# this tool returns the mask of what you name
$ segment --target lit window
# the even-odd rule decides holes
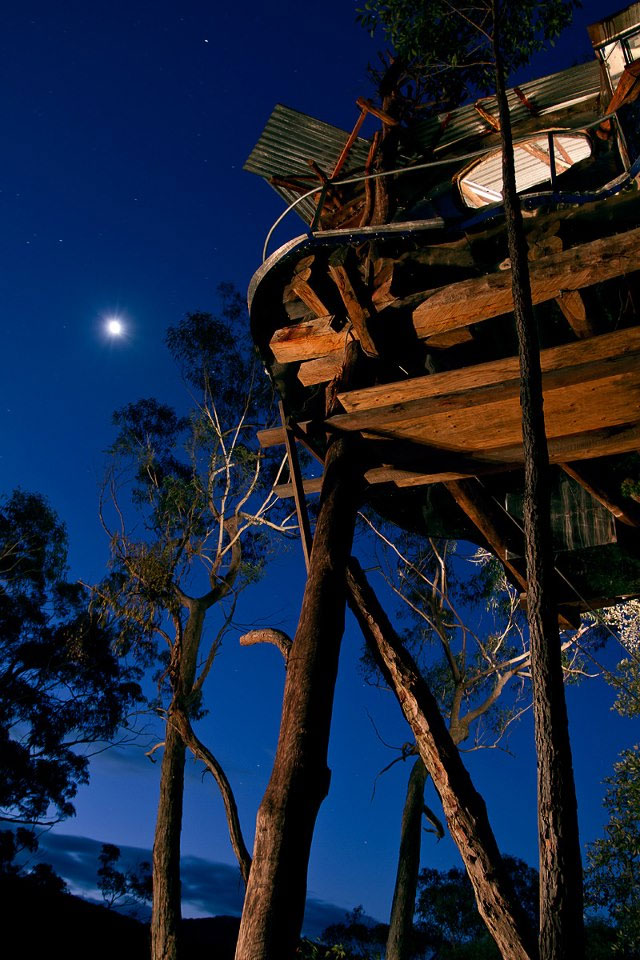
[[[587,135],[558,132],[543,132],[514,145],[514,154],[517,192],[523,192],[538,184],[552,180],[552,161],[555,169],[555,177],[560,176],[575,164],[591,155],[591,146]],[[455,177],[463,200],[467,206],[478,208],[502,200],[502,151],[499,149],[474,162]]]
[[[619,79],[623,72],[627,62],[627,58],[625,55],[625,48],[619,40],[601,47],[601,54],[610,82],[612,91],[615,91]]]

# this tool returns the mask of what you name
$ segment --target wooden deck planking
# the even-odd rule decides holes
[[[622,427],[610,427],[598,430],[579,433],[549,440],[548,445],[550,463],[561,464],[569,458],[576,461],[593,459],[603,456],[622,454],[636,451],[640,446],[640,420]],[[502,472],[523,467],[523,454],[522,443],[510,446],[501,446],[476,452],[474,458],[477,474],[472,473],[474,466],[470,464],[468,476],[484,474],[489,465],[494,465]],[[402,477],[394,480],[399,487],[418,486],[455,478],[449,474],[429,472],[429,463],[425,462],[425,472],[404,469]]]
[[[561,298],[574,291],[638,270],[638,253],[640,249],[640,227],[615,236],[596,240],[531,262],[530,271],[533,303]],[[511,271],[507,270],[454,283],[417,294],[403,301],[397,301],[398,306],[413,306],[412,317],[417,336],[422,339],[465,327],[512,311]],[[331,328],[329,316],[281,328],[275,332],[271,340],[271,350],[278,362],[293,362],[311,360],[342,349],[347,335],[345,331],[336,331]]]
[[[340,415],[328,420],[330,426],[341,430],[362,432],[366,436],[384,435],[387,439],[394,438],[431,445],[441,449],[473,455],[482,449],[521,443],[521,410],[518,395],[504,400],[497,400],[479,405],[464,405],[442,412],[412,414],[410,404],[395,416],[388,414],[378,428],[373,422],[368,427],[362,424],[362,415]],[[640,408],[640,369],[636,372],[583,383],[561,386],[552,390],[545,390],[545,418],[546,432],[549,439],[638,421]]]
[[[394,483],[398,488],[420,486],[521,469],[523,465],[522,444],[507,446],[501,446],[476,452],[474,457],[466,457],[462,462],[457,454],[422,445],[416,445],[414,466],[398,466],[389,461],[387,446],[380,466],[370,468],[365,471],[365,478],[370,485]],[[640,421],[620,427],[612,427],[550,439],[548,444],[550,461],[563,466],[567,459],[578,461],[594,459],[604,456],[633,452],[640,448]],[[320,493],[321,478],[312,478],[304,481],[305,494]],[[266,445],[284,443],[284,438],[280,430],[267,430]],[[292,484],[282,484],[274,488],[279,497],[293,497]],[[454,463],[461,464],[456,469]]]
[[[338,396],[345,410],[350,413],[375,409],[379,410],[393,404],[405,403],[425,398],[467,393],[475,389],[500,384],[519,383],[519,359],[515,356],[468,367],[342,393]],[[540,356],[543,374],[582,364],[593,363],[640,352],[640,325],[563,345],[542,350]]]

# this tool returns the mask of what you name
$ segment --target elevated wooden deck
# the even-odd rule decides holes
[[[321,231],[273,256],[252,282],[251,329],[281,393],[291,433],[322,462],[330,433],[357,433],[371,503],[382,513],[417,531],[468,538],[493,550],[514,582],[526,593],[521,528],[507,506],[522,491],[522,450],[519,365],[513,327],[511,277],[503,224],[499,220],[473,227],[408,222],[369,228],[363,235],[345,230]],[[640,479],[640,200],[636,185],[628,182],[623,191],[591,201],[549,205],[526,218],[532,294],[540,334],[545,418],[550,460],[556,468],[556,487],[565,489],[568,477],[615,520],[611,538],[592,549],[601,550],[598,561],[563,552],[564,567],[576,562],[577,591],[558,581],[558,594],[566,608],[610,601],[640,593],[640,507],[622,486]],[[342,368],[348,343],[355,340],[361,345],[362,361],[356,388],[337,393],[341,412],[326,414],[325,397]],[[319,492],[323,478],[318,475],[277,486],[280,497]],[[283,428],[261,433],[264,446],[284,442]]]

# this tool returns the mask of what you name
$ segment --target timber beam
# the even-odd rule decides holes
[[[528,587],[523,559],[510,556],[509,542],[516,540],[522,558],[524,554],[523,532],[517,527],[516,521],[498,507],[484,491],[481,485],[475,480],[449,482],[444,484],[458,506],[472,523],[501,562],[509,579],[522,591],[526,602]],[[569,612],[563,605],[557,609],[560,629],[576,629],[579,625],[580,617],[573,611]],[[554,575],[556,597],[561,596],[560,583],[558,576]],[[508,525],[506,519],[512,520]]]
[[[527,586],[526,576],[518,563],[513,561],[510,557],[509,538],[505,528],[504,517],[475,480],[451,481],[444,484],[458,506],[479,532],[494,554],[499,558],[512,581],[522,590],[526,592]],[[519,554],[524,554],[524,545],[520,544]]]
[[[564,300],[571,312],[582,313],[576,302],[567,298],[569,293],[638,270],[640,246],[640,227],[621,234],[585,243],[529,263],[533,304],[555,299]],[[397,300],[378,315],[381,320],[392,315],[399,308],[410,309],[415,334],[421,339],[459,329],[511,312],[513,308],[511,269],[450,284]],[[271,340],[271,349],[278,362],[292,362],[312,360],[342,349],[347,335],[345,331],[336,331],[331,326],[328,317],[321,317],[308,322],[282,328],[276,331]]]
[[[279,408],[292,488],[306,569],[309,571],[311,550],[313,539],[304,494],[303,481],[293,432],[289,427],[282,400],[279,400]]]
[[[474,452],[473,457],[463,457],[449,451],[418,444],[398,442],[399,454],[394,453],[395,441],[370,440],[366,448],[371,465],[365,471],[364,476],[369,485],[392,483],[399,487],[412,487],[522,469],[524,460],[521,445],[491,448]],[[640,423],[630,425],[601,429],[548,440],[550,462],[562,465],[565,461],[592,460],[604,456],[635,452],[640,446]],[[262,447],[284,444],[284,434],[278,427],[260,432]],[[303,480],[304,493],[309,494],[319,492],[319,478]],[[282,484],[274,488],[277,494],[285,498],[294,495],[291,484]],[[408,445],[414,449],[414,459],[410,461],[405,452]],[[380,452],[375,452],[379,444]]]
[[[591,337],[597,333],[596,326],[587,315],[584,301],[580,292],[576,290],[570,290],[568,291],[563,291],[556,301],[560,309],[576,336],[580,339]]]
[[[364,292],[358,289],[361,285],[357,272],[352,263],[353,259],[348,249],[341,248],[332,255],[329,260],[329,273],[340,295],[353,330],[364,352],[368,356],[378,357],[378,352],[369,325],[371,313],[363,303],[364,297]]]
[[[350,413],[371,411],[372,415],[388,406],[397,406],[426,398],[442,398],[445,403],[452,394],[467,397],[469,406],[476,405],[478,395],[473,391],[492,386],[511,391],[520,384],[519,360],[517,356],[507,358],[401,381],[341,393],[339,397],[344,409]],[[563,386],[584,376],[607,376],[608,363],[624,356],[640,354],[640,325],[587,339],[540,350],[540,360],[543,377],[556,373],[559,379],[546,382]]]

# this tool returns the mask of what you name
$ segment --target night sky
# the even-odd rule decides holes
[[[377,46],[354,22],[355,5],[334,0],[304,8],[293,2],[226,4],[153,2],[25,3],[7,5],[0,16],[3,143],[0,159],[2,374],[0,389],[0,491],[18,486],[45,494],[69,527],[71,575],[92,582],[103,576],[108,547],[97,517],[98,492],[112,435],[111,412],[129,401],[151,395],[184,409],[189,399],[163,345],[164,331],[188,311],[216,309],[216,284],[228,280],[244,291],[260,260],[264,235],[284,205],[261,179],[242,172],[242,166],[277,101],[350,130],[357,116],[356,97],[372,95],[365,72]],[[411,736],[390,693],[365,685],[358,668],[361,641],[353,621],[348,624],[338,686],[330,760],[332,789],[320,812],[310,868],[307,928],[312,934],[359,903],[376,919],[388,919],[407,766],[400,762],[373,787],[375,776],[395,756],[377,735],[397,747]],[[208,716],[198,730],[225,768],[237,793],[244,830],[251,847],[255,814],[270,770],[278,728],[284,669],[275,648],[240,648],[231,636],[208,682]],[[91,889],[101,841],[125,846],[133,859],[147,856],[152,840],[159,770],[138,747],[105,752],[92,763],[91,785],[79,791],[76,816],[42,839],[42,850],[78,891]],[[183,840],[186,916],[239,912],[240,887],[220,801],[212,784],[194,763],[189,764]],[[510,740],[511,756],[498,750],[466,757],[503,851],[536,863],[535,773],[531,719],[526,716]],[[603,827],[602,782],[619,751],[637,739],[637,727],[611,713],[612,693],[598,680],[568,691],[583,841],[593,840]],[[296,543],[278,555],[261,584],[245,594],[240,619],[295,630],[304,581],[301,551]],[[516,79],[523,80],[581,62],[591,53],[584,25],[615,11],[616,3],[585,3],[562,42]],[[424,835],[423,864],[444,868],[460,862],[454,844]],[[279,231],[276,244],[304,231],[294,214]],[[105,335],[106,319],[119,315],[126,331],[118,340]]]

